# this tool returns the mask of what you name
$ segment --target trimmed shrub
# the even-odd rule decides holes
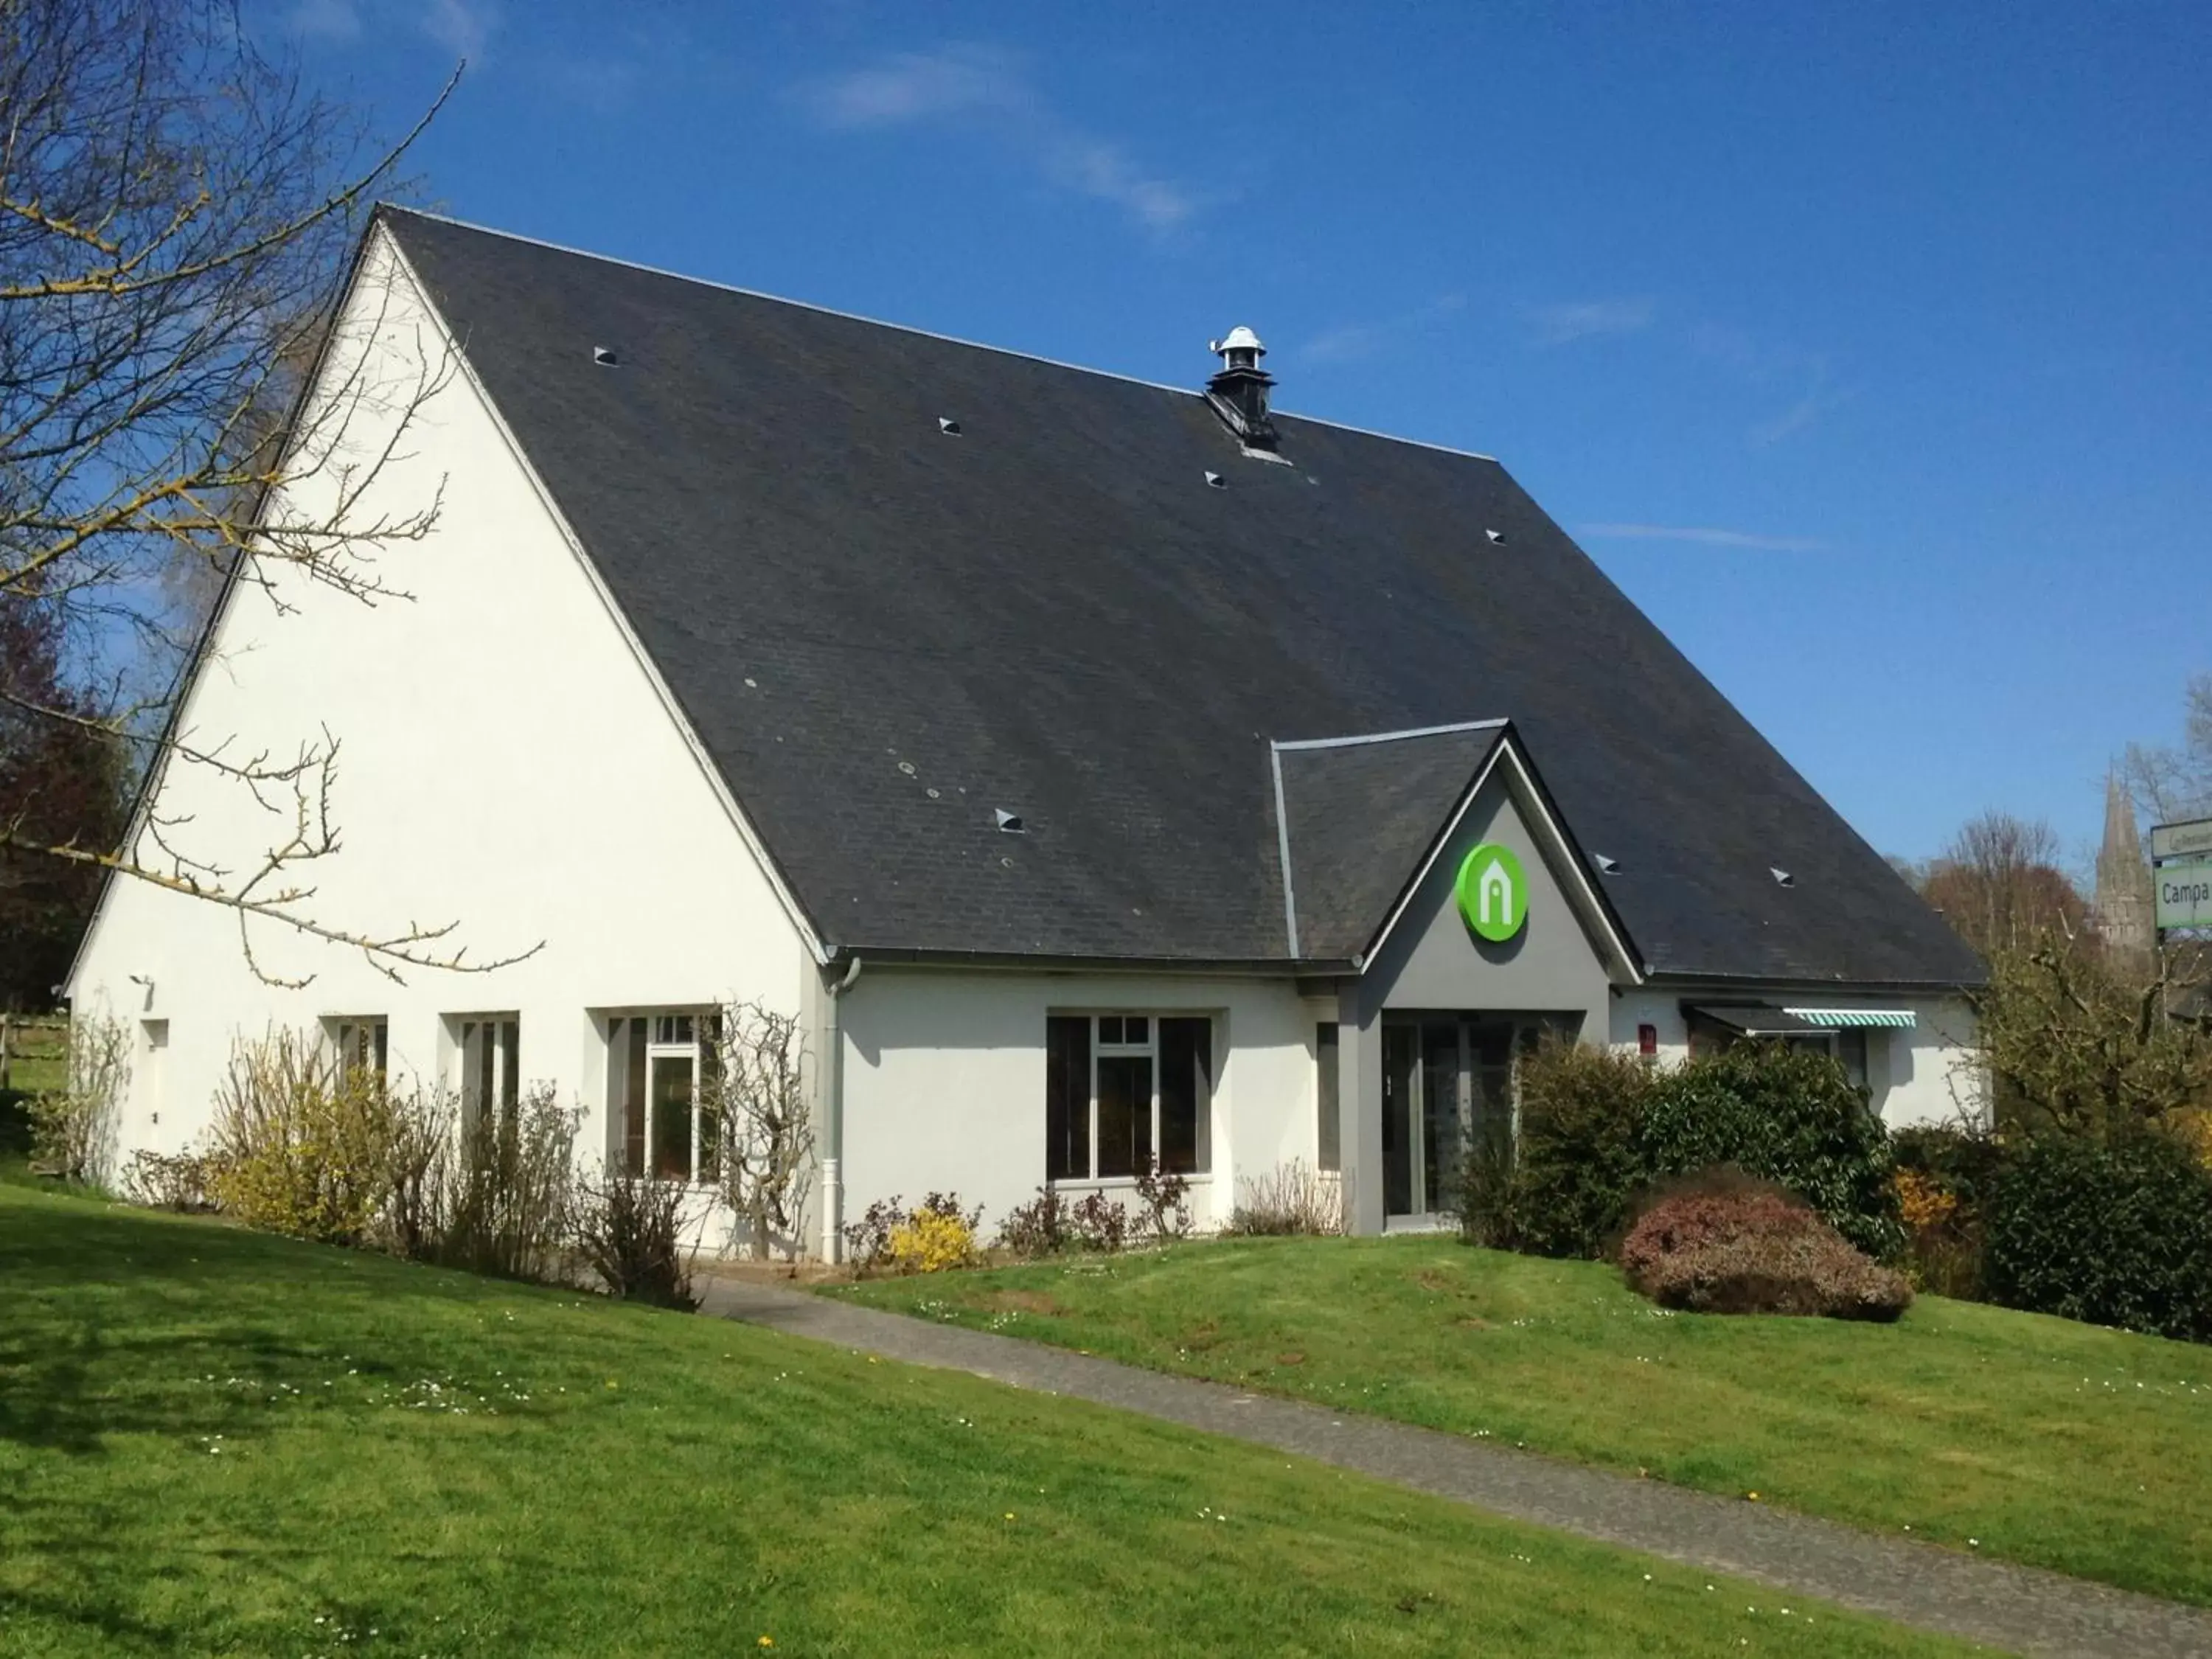
[[[1240,1182],[1241,1194],[1224,1230],[1227,1234],[1259,1237],[1332,1236],[1344,1231],[1341,1182],[1324,1176],[1299,1158],[1276,1166],[1268,1175]]]
[[[2104,1145],[2076,1136],[2038,1135],[2013,1151],[1985,1203],[1987,1274],[1990,1297],[2003,1305],[2190,1340],[2212,1341],[2212,1176],[2190,1149],[2162,1133],[2145,1133]]]
[[[1137,1213],[1137,1223],[1153,1243],[1164,1243],[1188,1237],[1193,1222],[1188,1201],[1191,1184],[1184,1176],[1164,1170],[1154,1158],[1136,1178],[1134,1192],[1140,1207]]]
[[[1808,1206],[1778,1188],[1729,1170],[1715,1171],[1654,1201],[1632,1228],[1623,1243],[1620,1263],[1632,1286],[1661,1305],[1682,1310],[1728,1314],[1759,1313],[1883,1321],[1895,1320],[1910,1304],[1912,1291],[1903,1276],[1873,1261]]]

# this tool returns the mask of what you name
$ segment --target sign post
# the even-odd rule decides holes
[[[2212,927],[2212,819],[2201,819],[2152,827],[2149,846],[2154,897],[2154,939],[2162,950],[2166,933],[2173,929]]]

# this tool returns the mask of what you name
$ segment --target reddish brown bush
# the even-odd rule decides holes
[[[1623,1243],[1620,1262],[1632,1286],[1662,1306],[1700,1312],[1778,1314],[1886,1321],[1896,1319],[1912,1299],[1905,1278],[1864,1255],[1809,1208],[1778,1188],[1724,1173],[1662,1196],[1644,1211]]]

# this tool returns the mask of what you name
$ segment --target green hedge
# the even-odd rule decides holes
[[[1981,1192],[1987,1285],[1991,1300],[2012,1307],[2195,1341],[2212,1341],[2212,1175],[2191,1152],[2162,1133],[2147,1132],[2112,1146],[2051,1133],[2004,1151],[1996,1176]]]
[[[1856,1247],[1876,1257],[1893,1257],[1904,1243],[1885,1131],[1834,1059],[1771,1043],[1747,1043],[1671,1068],[1656,1068],[1631,1055],[1555,1042],[1522,1060],[1521,1080],[1521,1137],[1517,1156],[1509,1165],[1476,1148],[1463,1174],[1459,1208],[1463,1231],[1474,1242],[1554,1255],[1608,1256],[1646,1193],[1674,1178],[1726,1164],[1795,1192]]]

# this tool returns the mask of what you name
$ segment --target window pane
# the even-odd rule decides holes
[[[1160,1020],[1159,1160],[1164,1170],[1185,1175],[1206,1172],[1210,1164],[1212,1020],[1203,1018],[1164,1018]]]
[[[618,1027],[627,1024],[625,1066],[624,1169],[630,1176],[641,1176],[645,1172],[647,1096],[646,1073],[647,1021],[641,1017],[617,1024]]]
[[[1084,1179],[1090,1175],[1091,1020],[1084,1017],[1049,1017],[1047,1023],[1047,1180]]]
[[[508,1117],[512,1118],[519,1104],[519,1020],[509,1020],[502,1023],[501,1029],[501,1072],[499,1099]]]
[[[1318,1127],[1318,1167],[1326,1172],[1341,1170],[1340,1109],[1340,1030],[1336,1022],[1318,1023],[1316,1031]]]
[[[688,1181],[691,1178],[692,1104],[692,1060],[689,1055],[661,1055],[652,1057],[651,1104],[652,1172],[656,1180]]]
[[[1131,1045],[1145,1044],[1149,1041],[1149,1020],[1144,1017],[1127,1017],[1123,1023],[1124,1034],[1123,1041]]]
[[[1853,1086],[1863,1090],[1869,1087],[1869,1032],[1864,1028],[1845,1028],[1837,1032],[1837,1054],[1844,1068],[1848,1079]]]
[[[1152,1154],[1152,1064],[1149,1055],[1102,1056],[1097,1063],[1097,1174],[1102,1176],[1127,1176],[1149,1165]]]
[[[1106,1045],[1120,1044],[1122,1041],[1122,1019],[1119,1017],[1102,1017],[1098,1023],[1098,1037],[1101,1043]]]

